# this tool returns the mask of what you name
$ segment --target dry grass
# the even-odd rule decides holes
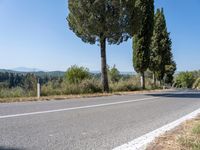
[[[195,119],[187,121],[178,127],[170,131],[163,135],[158,138],[147,147],[147,150],[200,150],[200,117],[195,118]]]
[[[39,98],[41,99],[39,99],[36,97],[24,97],[8,98],[0,98],[0,103],[6,103],[17,102],[34,101],[43,101],[56,100],[71,99],[82,98],[99,97],[105,96],[120,95],[137,94],[142,94],[156,92],[170,91],[172,89],[167,89],[169,90],[144,90],[138,91],[122,92],[105,93],[83,94],[69,95],[48,96],[43,96]]]

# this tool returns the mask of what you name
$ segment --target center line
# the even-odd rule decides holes
[[[54,110],[42,111],[35,112],[25,113],[18,114],[8,115],[0,116],[0,119],[12,118],[17,117],[26,116],[33,115],[44,114],[51,113],[60,112],[74,110],[83,109],[90,108],[99,107],[106,106],[115,105],[129,103],[141,101],[156,99],[160,98],[158,97],[154,97],[150,98],[145,98],[141,99],[131,100],[116,102],[108,103],[93,105],[83,106],[70,108],[58,109]]]

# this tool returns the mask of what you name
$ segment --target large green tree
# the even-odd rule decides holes
[[[170,36],[170,34],[167,30],[166,20],[165,18],[163,9],[157,9],[154,19],[154,27],[150,51],[150,62],[149,69],[153,72],[154,80],[154,85],[157,77],[161,82],[165,78],[167,82],[172,82],[173,78],[173,75],[176,69],[176,64],[174,60],[173,61],[172,46],[172,42],[169,36]]]
[[[139,22],[140,21],[141,22],[140,27],[135,35],[134,34],[133,41],[133,64],[135,71],[141,74],[141,85],[144,90],[145,88],[145,71],[148,69],[149,65],[149,59],[151,39],[153,32],[154,13],[154,0],[136,0],[135,7],[135,8],[139,14],[140,18]]]
[[[108,79],[107,75],[106,50],[106,41],[110,44],[119,44],[124,41],[126,41],[129,37],[128,31],[133,28],[129,25],[132,23],[133,13],[134,0],[69,0],[68,3],[69,10],[69,14],[67,18],[69,25],[70,29],[83,41],[87,43],[94,44],[99,41],[101,56],[101,73],[103,88],[104,93],[109,91]]]

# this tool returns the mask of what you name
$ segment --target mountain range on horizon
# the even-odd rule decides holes
[[[66,72],[64,71],[58,71],[60,70],[54,71],[48,71],[37,68],[20,67],[19,67],[15,67],[17,68],[7,69],[0,69],[0,72],[4,72],[19,73],[45,73],[60,72],[58,73],[63,74]],[[123,74],[127,74],[132,75],[136,73],[134,72],[126,71],[122,71],[119,73]],[[92,73],[96,74],[100,73],[100,71],[89,71]]]
[[[43,71],[43,70],[36,68],[20,67],[15,68],[11,69],[11,70],[19,72],[38,72]],[[45,70],[44,72],[46,72]]]

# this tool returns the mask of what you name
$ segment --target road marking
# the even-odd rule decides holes
[[[127,143],[113,149],[114,150],[145,150],[150,143],[154,141],[153,140],[166,132],[176,127],[187,120],[189,120],[195,118],[199,113],[200,115],[200,109],[198,109],[183,117],[164,126],[153,131],[146,134]]]
[[[143,101],[157,99],[161,97],[150,97],[152,98],[147,98],[139,99],[131,100],[116,102],[108,103],[93,105],[83,106],[70,108],[58,109],[54,110],[42,111],[34,112],[26,113],[18,114],[8,115],[0,116],[0,119],[4,119],[9,118],[19,117],[33,115],[44,114],[51,113],[60,112],[73,110],[84,109],[98,107],[100,107],[114,105],[129,103]]]

